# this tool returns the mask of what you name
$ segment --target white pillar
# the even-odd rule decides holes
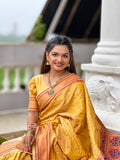
[[[86,79],[85,77],[85,79],[92,102],[96,112],[100,118],[107,127],[112,129],[115,130],[120,131],[120,78],[120,0],[102,0],[102,4],[101,23],[101,30],[100,41],[97,45],[97,47],[94,52],[94,54],[92,57],[92,63],[90,64],[84,64],[83,63],[82,68],[85,72]]]
[[[20,84],[20,67],[16,67],[15,70],[15,75],[14,86],[13,90],[14,92],[18,92],[21,91]]]
[[[2,92],[3,93],[9,92],[10,90],[10,86],[9,73],[10,68],[8,67],[4,67],[4,77],[3,84],[3,88],[0,93]]]
[[[110,65],[116,65],[120,66],[120,0],[103,0],[102,2],[102,6],[101,23],[101,38],[99,44],[98,42],[98,47],[96,48],[95,53],[92,58],[92,62],[93,64]]]
[[[29,83],[31,75],[30,72],[30,67],[29,66],[27,67],[26,65],[25,70],[25,76],[24,81],[25,89],[28,90],[29,88]]]

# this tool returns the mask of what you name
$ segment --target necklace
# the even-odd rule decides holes
[[[51,85],[50,76],[50,71],[48,74],[48,83],[50,87],[50,90],[48,91],[48,95],[52,95],[54,92],[53,88],[55,87],[59,80],[65,76],[66,72],[65,70],[65,73],[62,75],[64,76],[62,76],[56,81],[52,84]]]

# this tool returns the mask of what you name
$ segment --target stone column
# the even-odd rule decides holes
[[[82,64],[82,68],[85,72],[85,79],[88,90],[89,93],[96,113],[103,122],[108,128],[113,130],[120,131],[120,0],[102,0],[101,21],[101,30],[100,41],[97,45],[97,48],[96,48],[92,57],[92,63],[90,64]]]

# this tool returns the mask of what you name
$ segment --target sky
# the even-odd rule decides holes
[[[17,35],[28,35],[30,32],[35,23],[43,8],[47,0],[0,0],[0,34],[6,35],[10,34],[14,32],[16,32]]]

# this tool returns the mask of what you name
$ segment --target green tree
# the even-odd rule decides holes
[[[44,36],[45,36],[46,28],[46,24],[42,23],[42,15],[40,15],[37,20],[34,27],[33,28],[30,34],[27,39],[27,40],[31,41],[36,42],[43,40]]]

